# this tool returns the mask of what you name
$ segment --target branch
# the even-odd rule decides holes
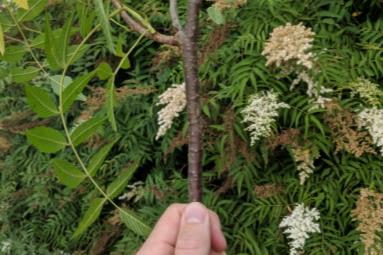
[[[170,0],[170,13],[172,21],[172,25],[178,30],[176,31],[182,31],[182,27],[180,21],[178,13],[177,0]]]
[[[146,35],[148,38],[163,44],[174,45],[179,45],[179,43],[178,39],[174,36],[165,35],[157,32],[151,34],[145,32],[147,32],[147,28],[146,28],[141,24],[137,22],[125,11],[121,11],[121,16],[125,22],[130,28],[132,30],[141,34],[146,33]],[[117,0],[111,0],[112,4],[116,7],[115,8],[119,9],[123,8],[122,4]]]
[[[188,158],[188,171],[189,193],[189,201],[201,201],[202,197],[202,185],[201,181],[202,169],[201,158],[202,160],[202,137],[201,114],[201,108],[199,94],[199,79],[198,52],[197,48],[198,32],[198,22],[201,0],[189,0],[187,10],[187,21],[185,26],[185,30],[181,37],[181,44],[183,52],[183,57],[185,77],[187,101],[187,107],[189,122],[189,135]]]

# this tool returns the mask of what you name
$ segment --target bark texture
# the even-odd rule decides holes
[[[199,27],[198,25],[201,0],[189,0],[187,8],[187,20],[184,30],[181,34],[181,45],[183,53],[183,58],[187,99],[187,107],[189,123],[189,134],[188,157],[188,165],[189,199],[191,201],[202,201],[202,185],[201,181],[202,167],[201,163],[202,157],[202,137],[201,114],[201,109],[199,91],[200,84],[199,79],[198,50],[197,46]]]

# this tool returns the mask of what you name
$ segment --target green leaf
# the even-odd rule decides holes
[[[137,161],[133,163],[128,167],[122,171],[116,179],[116,180],[111,183],[107,188],[107,194],[112,200],[116,197],[123,191],[127,184],[130,180],[139,166],[139,162]]]
[[[212,6],[207,9],[207,12],[211,20],[215,23],[219,25],[221,25],[225,23],[225,19],[222,13],[219,9],[214,6]]]
[[[66,88],[65,89],[63,93],[63,103],[62,101],[63,112],[66,112],[70,107],[79,95],[87,85],[88,83],[94,75],[94,71],[87,74],[76,79]]]
[[[28,0],[13,0],[16,4],[18,7],[28,10],[29,9]]]
[[[114,77],[112,77],[108,80],[107,85],[107,99],[106,106],[108,119],[111,124],[114,131],[117,131],[117,127],[114,113],[115,97],[114,81]]]
[[[63,68],[63,64],[61,63],[59,53],[60,49],[57,49],[56,45],[56,41],[52,31],[48,16],[46,17],[45,26],[45,51],[48,62],[52,70],[59,70],[57,69]]]
[[[70,163],[64,160],[56,158],[52,160],[52,164],[54,168],[54,172],[57,177],[61,183],[69,187],[70,188],[75,188],[85,179],[86,175],[80,170],[76,167],[74,166]]]
[[[17,18],[18,22],[24,22],[33,20],[35,17],[39,16],[44,9],[48,2],[48,0],[28,0],[29,4],[29,9],[19,9],[17,13]]]
[[[38,75],[40,70],[38,68],[31,66],[30,66],[26,68],[18,67],[12,68],[10,71],[12,78],[13,82],[18,83],[23,83],[31,81],[34,78]]]
[[[94,176],[98,170],[101,166],[105,159],[116,142],[118,141],[119,137],[115,139],[110,143],[104,146],[94,155],[92,157],[89,162],[88,167],[88,169],[90,176]]]
[[[97,68],[97,74],[100,80],[105,80],[109,78],[113,75],[113,71],[109,64],[105,62],[102,62]]]
[[[0,54],[3,55],[4,55],[5,51],[5,46],[4,35],[3,30],[1,24],[0,25]]]
[[[71,135],[71,139],[74,146],[76,146],[80,144],[86,140],[96,132],[102,125],[105,119],[106,118],[97,117],[95,117],[83,123],[75,129]]]
[[[25,89],[28,103],[34,112],[35,111],[38,115],[39,117],[43,117],[44,118],[56,115],[59,113],[54,102],[48,92],[41,88],[33,86],[27,85],[26,84]]]
[[[104,198],[96,198],[92,200],[88,209],[85,213],[76,230],[73,235],[73,238],[76,239],[85,232],[87,228],[97,220],[100,214],[104,204],[107,200]]]
[[[69,46],[70,33],[72,28],[73,12],[67,20],[63,28],[63,30],[56,44],[57,45],[56,47],[58,50],[58,58],[61,64],[64,66],[67,64],[68,44]]]
[[[126,210],[120,210],[120,216],[121,220],[127,227],[127,228],[131,230],[138,235],[142,236],[143,237],[147,237],[151,231],[151,228],[148,226],[136,216],[131,212],[129,212],[125,209]]]
[[[51,84],[50,82],[53,91],[58,97],[60,93],[60,84],[62,77],[62,75],[52,75],[54,76],[50,76]],[[63,80],[63,86],[64,90],[73,82],[72,78],[68,76],[65,76]],[[86,101],[86,96],[82,93],[81,93],[77,96],[76,100],[81,101]]]
[[[65,137],[58,131],[54,129],[46,127],[35,127],[37,128],[29,129],[26,133],[26,135],[29,142],[39,150],[42,152],[50,153],[54,153],[64,148],[67,144]]]
[[[96,10],[101,23],[102,29],[103,32],[106,39],[108,49],[113,53],[115,52],[114,49],[112,38],[111,29],[108,16],[106,12],[104,7],[103,0],[94,0],[96,6]]]
[[[2,57],[0,53],[0,59],[9,63],[12,64],[19,62],[27,52],[27,50],[25,46],[19,46],[11,45],[8,47],[7,45],[7,48],[3,56]]]

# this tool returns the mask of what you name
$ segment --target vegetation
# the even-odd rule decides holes
[[[220,215],[229,246],[227,254],[288,254],[291,247],[279,224],[299,203],[320,212],[319,229],[306,240],[304,254],[379,254],[383,251],[381,224],[383,201],[382,121],[383,43],[383,14],[381,1],[322,0],[288,1],[284,0],[224,1],[203,1],[200,14],[199,61],[200,69],[203,141],[202,169],[203,203]],[[164,209],[173,202],[188,202],[187,160],[189,123],[186,112],[181,112],[163,137],[156,139],[158,128],[159,96],[174,84],[183,84],[182,52],[177,45],[162,44],[130,29],[120,16],[122,10],[114,7],[107,1],[16,0],[0,3],[0,174],[0,254],[134,254]],[[143,1],[126,0],[124,9],[149,31],[174,35],[168,2],[159,0]],[[277,64],[269,59],[281,48],[265,49],[278,27],[302,31],[307,48],[302,53],[313,53],[302,65],[292,58]],[[270,118],[268,130],[254,140],[254,128],[248,128],[255,119],[248,105],[261,105],[267,94],[275,106],[265,105],[264,110],[274,108],[263,116]],[[178,1],[181,24],[185,23],[186,1]],[[365,221],[373,215],[377,218],[373,221]]]

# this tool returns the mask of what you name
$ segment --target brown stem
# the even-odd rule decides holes
[[[182,27],[179,18],[177,4],[177,0],[170,0],[170,13],[172,21],[172,25],[178,30],[176,31],[182,31]]]
[[[152,34],[146,33],[146,37],[153,40],[163,44],[174,45],[179,45],[179,43],[178,39],[174,36],[165,35],[158,32],[156,32]],[[127,12],[123,11],[121,11],[121,16],[130,29],[141,34],[142,34],[148,31],[147,30],[144,26],[138,22],[135,21]],[[111,0],[112,4],[116,7],[114,8],[120,9],[122,6],[119,0]]]
[[[198,52],[197,48],[199,11],[200,10],[201,0],[189,0],[187,10],[187,19],[184,31],[180,34],[181,40],[181,44],[183,52],[183,59],[186,87],[187,103],[187,107],[189,122],[189,131],[188,162],[189,201],[201,201],[202,197],[202,188],[201,179],[202,167],[201,163],[202,145],[201,109],[199,94],[199,79]]]

